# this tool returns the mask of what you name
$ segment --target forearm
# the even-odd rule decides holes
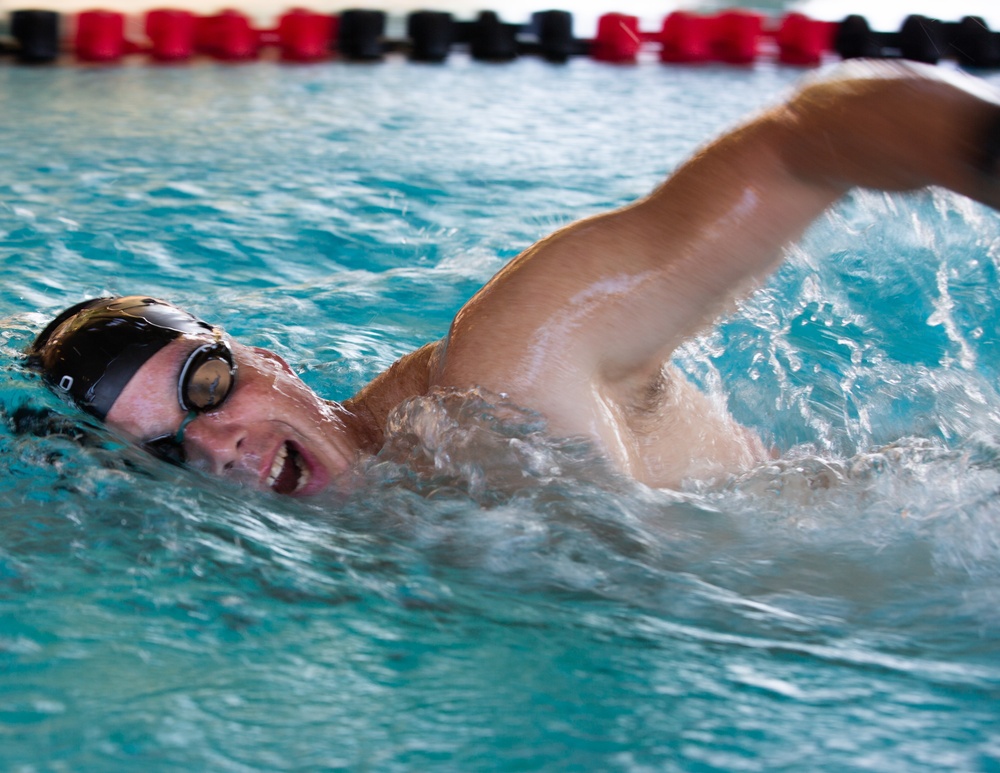
[[[622,227],[643,235],[640,241],[649,247],[644,263],[660,266],[666,313],[687,319],[676,327],[681,338],[691,334],[773,270],[781,259],[783,246],[795,240],[820,213],[854,186],[896,191],[938,184],[1000,208],[997,168],[988,169],[991,132],[1000,131],[1000,108],[988,88],[976,80],[933,68],[861,62],[839,67],[833,74],[805,85],[789,101],[749,121],[701,150],[633,211],[624,213]]]
[[[882,62],[854,62],[838,69],[834,74],[804,87],[782,110],[781,118],[787,129],[779,144],[782,158],[791,172],[812,183],[826,184],[844,190],[854,186],[891,190],[905,190],[931,185],[942,186],[1000,208],[1000,187],[997,174],[1000,149],[1000,106],[996,95],[980,81],[959,74],[928,66]]]

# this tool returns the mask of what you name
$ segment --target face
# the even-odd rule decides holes
[[[309,496],[339,482],[358,457],[359,444],[354,440],[344,408],[321,399],[303,383],[277,354],[231,342],[238,371],[235,386],[218,408],[189,417],[177,400],[178,381],[182,368],[193,351],[210,340],[185,336],[173,341],[148,360],[126,385],[107,415],[105,423],[140,443],[163,436],[174,436],[184,423],[182,446],[190,465],[262,490],[295,496]]]

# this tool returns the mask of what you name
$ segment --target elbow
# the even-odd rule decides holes
[[[987,175],[995,177],[1000,148],[1000,103],[994,90],[976,78],[915,63],[860,61],[843,64],[807,82],[777,111],[785,135],[780,146],[782,160],[792,174],[816,184],[821,184],[843,191],[856,186],[897,192],[937,184],[995,205],[987,191]]]

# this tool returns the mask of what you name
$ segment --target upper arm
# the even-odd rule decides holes
[[[658,369],[680,343],[713,320],[775,265],[782,245],[794,236],[839,193],[789,174],[774,146],[778,117],[766,115],[701,151],[656,191],[632,205],[569,225],[532,246],[494,277],[458,314],[450,331],[444,380],[455,385],[480,384],[527,401],[566,381],[597,378],[607,382],[642,377]]]

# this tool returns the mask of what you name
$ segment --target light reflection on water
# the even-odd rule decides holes
[[[357,490],[303,504],[255,494],[148,460],[95,427],[81,444],[79,418],[25,417],[0,435],[6,474],[0,477],[0,758],[5,768],[291,770],[350,769],[777,769],[812,760],[838,768],[977,769],[996,764],[998,518],[996,216],[937,191],[904,200],[859,192],[815,226],[772,282],[716,331],[680,351],[677,363],[785,452],[782,459],[723,484],[657,492],[615,477],[579,443],[546,439],[533,416],[493,408],[491,395],[414,401],[399,412],[389,447],[360,470]],[[17,354],[45,313],[88,294],[145,291],[177,300],[250,342],[275,348],[324,394],[344,398],[404,352],[441,335],[461,302],[520,248],[560,223],[640,195],[706,135],[789,86],[794,74],[765,67],[752,71],[517,65],[496,69],[458,62],[447,67],[126,69],[102,71],[0,69],[0,81],[23,109],[0,153],[11,175],[0,184],[6,372],[0,403],[9,418],[19,406],[68,412],[17,367]]]

